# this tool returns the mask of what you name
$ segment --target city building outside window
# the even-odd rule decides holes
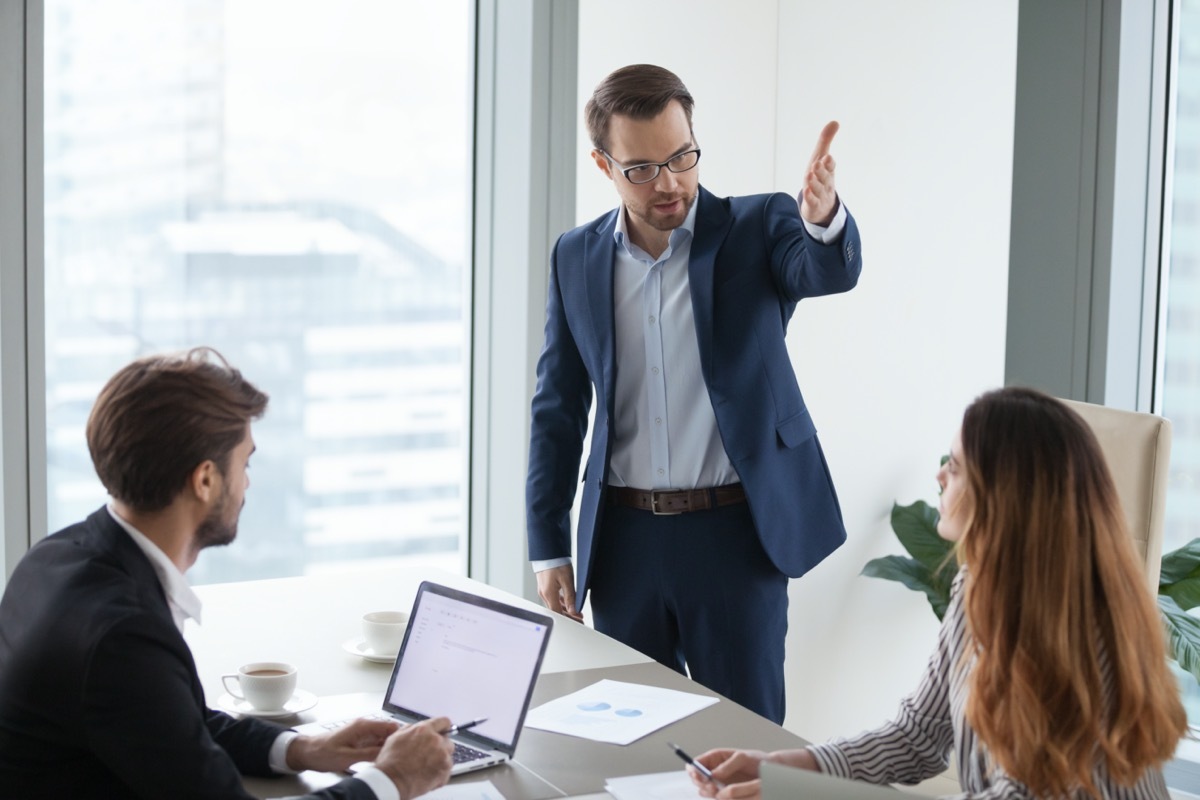
[[[106,501],[83,440],[86,417],[103,382],[124,363],[144,354],[212,345],[272,397],[267,415],[254,429],[257,447],[237,544],[204,554],[189,574],[194,583],[255,579],[414,561],[461,572],[466,568],[471,164],[474,35],[470,2],[408,0],[45,0],[45,339],[48,517],[51,532],[80,519]]]

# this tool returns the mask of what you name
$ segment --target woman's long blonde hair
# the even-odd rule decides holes
[[[1112,778],[1129,786],[1146,770],[1169,759],[1187,724],[1175,681],[1167,665],[1162,624],[1134,548],[1107,466],[1091,429],[1078,415],[1053,398],[1033,390],[1009,388],[984,394],[966,410],[960,434],[967,481],[964,531],[958,545],[959,558],[969,569],[963,604],[976,658],[969,680],[966,718],[999,766],[1040,796],[1096,795],[1092,772],[1101,760]]]

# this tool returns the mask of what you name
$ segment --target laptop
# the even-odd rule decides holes
[[[455,750],[452,776],[507,762],[513,757],[547,648],[553,624],[551,617],[427,581],[420,585],[382,704],[384,714],[406,723],[445,715],[456,725],[483,718],[487,721],[454,735]]]
[[[763,763],[760,768],[762,800],[795,800],[799,798],[810,798],[816,800],[897,800],[904,796],[901,792],[888,786],[881,786],[832,776],[817,772],[770,763]]]

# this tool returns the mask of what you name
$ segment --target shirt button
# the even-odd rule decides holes
[[[654,324],[656,320],[655,316],[651,315],[648,319],[650,324]]]
[[[662,421],[661,422],[661,418],[655,418],[655,424],[660,425]]]
[[[660,476],[665,474],[663,468],[662,470],[661,468],[657,470],[657,472]]]
[[[656,375],[659,374],[659,368],[657,367],[652,367],[651,372]]]

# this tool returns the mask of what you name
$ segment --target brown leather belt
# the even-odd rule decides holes
[[[627,506],[661,515],[678,514],[693,511],[705,510],[745,502],[746,496],[741,483],[736,483],[722,486],[689,490],[661,490],[651,491],[635,489],[627,487],[608,487],[607,496],[609,504]]]

